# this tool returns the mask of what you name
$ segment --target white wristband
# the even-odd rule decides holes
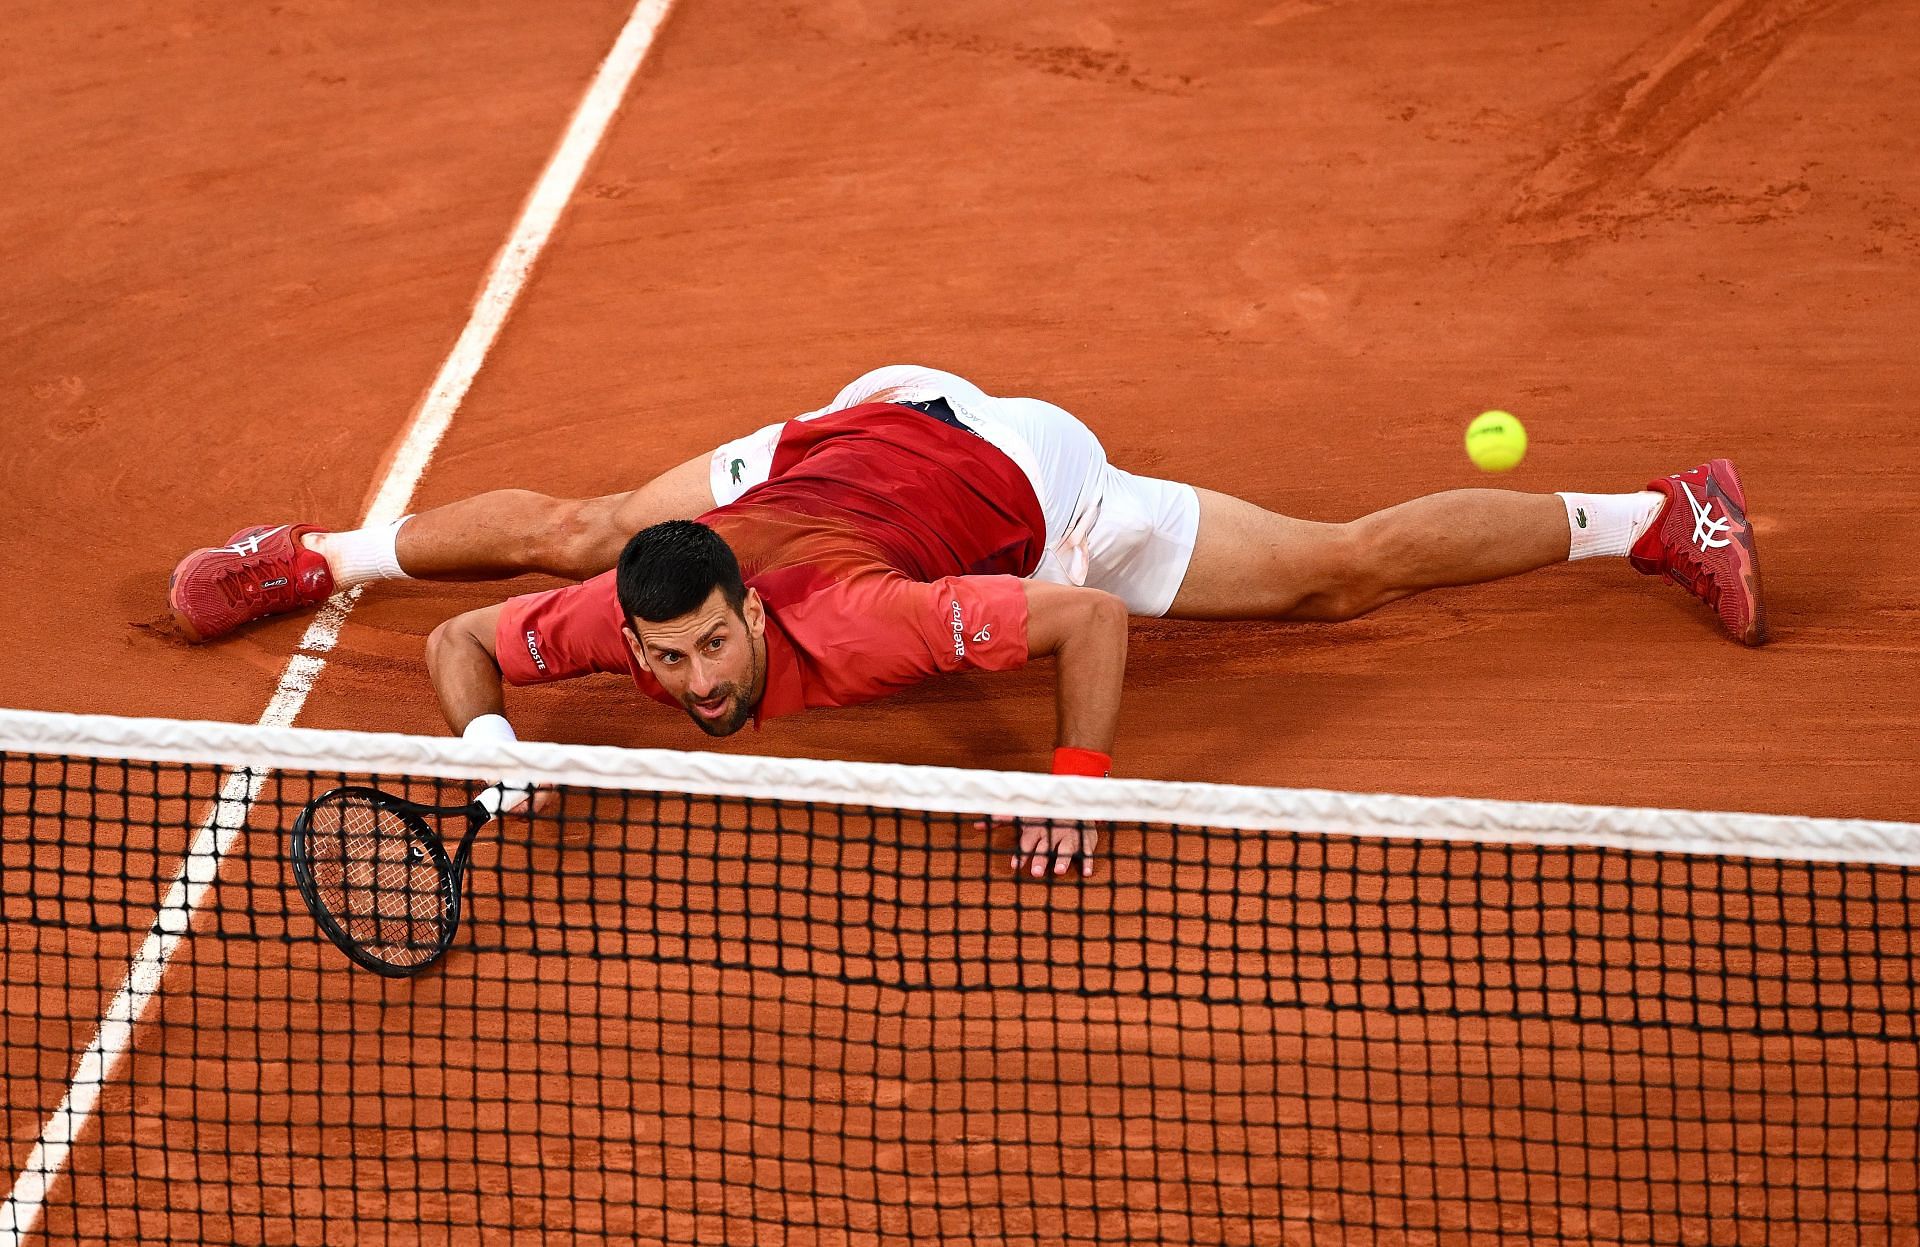
[[[470,721],[462,733],[462,739],[495,742],[513,742],[518,740],[513,728],[503,715],[490,713],[479,716]]]
[[[533,793],[533,786],[523,781],[506,778],[481,793],[478,799],[492,816],[516,810],[527,802]],[[514,730],[504,715],[490,713],[479,716],[470,721],[462,733],[462,739],[499,743],[510,743],[517,740]]]

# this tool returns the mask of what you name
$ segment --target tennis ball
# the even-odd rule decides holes
[[[1506,472],[1516,467],[1523,459],[1527,446],[1527,435],[1521,422],[1507,411],[1491,410],[1482,413],[1469,424],[1465,436],[1465,445],[1468,456],[1477,467],[1488,472]]]

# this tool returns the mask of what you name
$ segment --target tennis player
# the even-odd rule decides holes
[[[1749,646],[1764,640],[1759,574],[1741,486],[1731,463],[1718,459],[1626,494],[1535,494],[1476,488],[1429,495],[1343,524],[1289,519],[1228,495],[1131,473],[1110,464],[1094,433],[1064,409],[1033,398],[995,398],[951,373],[897,364],[859,377],[823,409],[752,432],[624,494],[568,501],[517,490],[489,492],[374,529],[332,532],[310,525],[259,526],[189,555],[174,570],[169,601],[182,634],[204,641],[266,616],[317,605],[338,589],[389,578],[493,579],[540,571],[584,583],[514,598],[443,622],[426,645],[431,676],[450,727],[470,737],[512,738],[501,687],[619,672],[717,738],[776,715],[870,701],[946,671],[1010,669],[1049,655],[1057,661],[1056,774],[1107,775],[1120,700],[1129,614],[1194,619],[1348,620],[1425,589],[1490,581],[1573,559],[1619,555],[1644,574],[1669,576],[1713,608],[1726,632]],[[1073,828],[1023,829],[1020,863],[1060,871],[1084,847]]]

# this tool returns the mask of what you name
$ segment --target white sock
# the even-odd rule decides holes
[[[1666,501],[1665,496],[1655,491],[1641,491],[1629,494],[1605,494],[1559,493],[1567,512],[1571,540],[1569,561],[1600,556],[1626,557],[1635,542],[1651,527]]]
[[[388,524],[356,530],[308,535],[304,540],[308,548],[320,554],[326,559],[337,589],[343,589],[367,582],[408,578],[398,563],[396,551],[397,532],[410,516]]]

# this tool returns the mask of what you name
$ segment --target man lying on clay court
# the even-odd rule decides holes
[[[1719,459],[1627,494],[1533,494],[1487,489],[1445,491],[1337,525],[1291,519],[1225,495],[1114,468],[1093,433],[1066,410],[1033,398],[993,398],[957,375],[894,365],[861,376],[823,410],[767,427],[675,468],[631,493],[568,501],[514,489],[485,493],[378,528],[332,533],[310,525],[255,526],[186,557],[173,572],[169,604],[184,636],[209,641],[250,621],[318,604],[338,589],[385,578],[484,580],[539,571],[585,583],[525,595],[445,621],[429,637],[426,659],[449,726],[468,737],[512,739],[501,687],[624,672],[654,699],[680,707],[711,737],[803,709],[864,703],[945,671],[1011,669],[1044,655],[1057,659],[1056,774],[1107,775],[1121,692],[1129,614],[1194,619],[1348,620],[1425,589],[1489,581],[1572,559],[1624,555],[1638,571],[1673,579],[1714,608],[1725,631],[1748,646],[1764,640],[1759,573],[1742,490],[1732,463]],[[1083,847],[1074,827],[1023,826],[1018,864],[1061,872]]]

